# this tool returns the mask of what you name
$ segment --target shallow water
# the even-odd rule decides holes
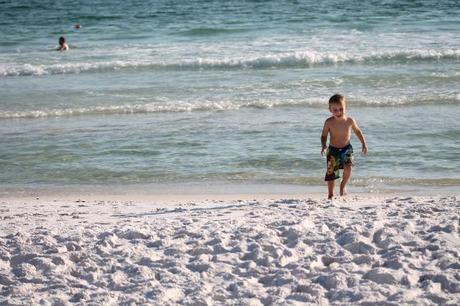
[[[321,125],[328,116],[327,99],[337,91],[348,96],[349,114],[357,120],[369,142],[370,152],[368,158],[359,154],[360,146],[356,138],[351,139],[357,153],[353,185],[373,189],[383,185],[460,186],[459,166],[460,100],[460,41],[459,4],[455,2],[392,2],[369,4],[326,1],[321,3],[284,1],[262,2],[219,1],[151,2],[76,1],[69,5],[45,1],[28,5],[0,3],[2,31],[0,37],[0,184],[20,186],[36,185],[131,184],[229,181],[313,185],[323,184],[325,161],[319,154]],[[72,51],[64,53],[52,51],[60,35],[67,36]],[[83,24],[80,30],[72,28],[77,22]]]

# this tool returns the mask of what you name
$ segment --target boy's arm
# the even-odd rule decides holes
[[[352,128],[354,132],[360,141],[362,145],[362,151],[365,155],[368,153],[368,149],[366,141],[363,134],[361,130],[354,119],[352,119]]]
[[[329,131],[329,127],[327,119],[324,124],[321,136],[321,145],[322,143],[321,155],[324,155],[324,152],[327,148],[327,138]]]

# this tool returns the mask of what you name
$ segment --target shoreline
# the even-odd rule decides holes
[[[168,202],[218,200],[230,201],[241,200],[304,199],[311,198],[319,200],[327,197],[327,186],[308,185],[310,186],[301,185],[250,183],[246,184],[240,183],[211,182],[191,183],[143,184],[115,185],[68,185],[56,186],[52,185],[14,186],[2,186],[0,194],[0,201],[20,200],[25,201],[35,201],[39,199],[44,201],[63,200],[71,201],[76,200],[102,200],[135,201],[141,202],[152,201]],[[381,198],[395,196],[420,196],[424,197],[435,196],[455,196],[460,194],[455,186],[408,186],[402,185],[382,188],[377,191],[360,187],[348,186],[349,197],[357,196],[369,198]]]

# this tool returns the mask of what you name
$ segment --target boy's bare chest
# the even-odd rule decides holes
[[[348,122],[348,120],[346,121],[341,122],[339,121],[331,122],[330,127],[330,132],[332,133],[343,134],[347,134],[351,132],[351,123]]]

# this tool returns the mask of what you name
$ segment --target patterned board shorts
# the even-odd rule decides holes
[[[325,177],[325,181],[329,181],[334,180],[340,178],[339,169],[343,169],[345,165],[353,165],[353,149],[351,144],[349,144],[342,148],[336,148],[332,146],[329,146],[327,154],[327,169]]]

